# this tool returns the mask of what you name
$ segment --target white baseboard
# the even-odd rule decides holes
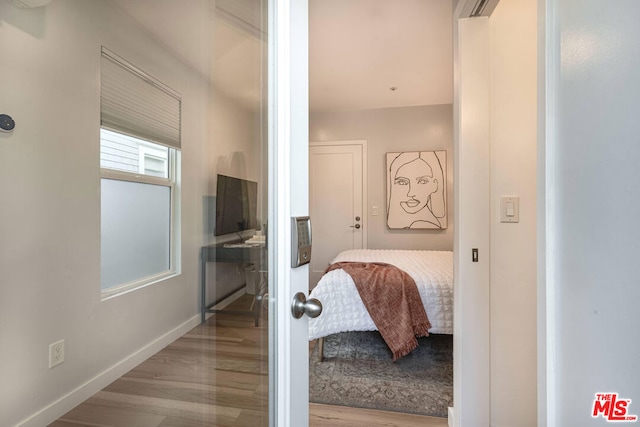
[[[17,427],[41,427],[51,423],[138,365],[196,326],[200,323],[200,313],[185,322],[124,359],[96,376],[24,420],[18,423]]]
[[[455,427],[455,416],[454,407],[448,407],[448,426],[451,427]]]
[[[232,303],[247,293],[247,287],[245,286],[240,289],[236,291],[232,294],[216,304],[209,308],[215,310],[221,310],[225,308]],[[208,319],[216,313],[207,312],[205,315],[205,320]]]
[[[247,286],[244,286],[236,291],[232,294],[216,304],[210,308],[216,310],[221,310],[225,308],[232,303],[247,293]]]

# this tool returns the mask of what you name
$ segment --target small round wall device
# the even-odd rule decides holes
[[[4,114],[0,114],[0,131],[5,132],[10,132],[14,130],[15,126],[15,122],[12,118],[11,116]]]

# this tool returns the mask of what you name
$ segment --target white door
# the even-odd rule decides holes
[[[269,375],[270,427],[308,426],[308,316],[293,319],[291,307],[294,296],[298,291],[308,295],[309,265],[292,268],[291,218],[295,216],[308,216],[308,0],[269,0],[269,91],[268,126],[269,140],[268,183],[269,201],[268,230],[269,252],[269,332]]]
[[[363,161],[364,141],[350,141],[342,143],[311,143],[309,157],[309,183],[310,213],[313,223],[314,242],[309,285],[314,287],[331,261],[339,252],[349,249],[360,249],[366,246],[365,220],[363,198],[365,181],[363,177],[364,168]]]

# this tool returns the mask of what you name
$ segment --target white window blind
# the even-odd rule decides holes
[[[101,82],[101,127],[142,139],[159,143],[177,149],[181,149],[181,100],[180,95],[150,76],[103,47],[102,51],[101,66],[102,71]]]

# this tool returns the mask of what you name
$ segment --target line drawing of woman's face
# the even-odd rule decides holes
[[[400,194],[407,195],[405,199],[400,201],[400,205],[404,211],[410,214],[414,214],[427,207],[431,194],[435,193],[438,189],[438,180],[433,178],[433,171],[429,164],[421,158],[418,158],[405,164],[398,169],[394,181],[395,190]]]
[[[386,154],[387,166],[387,225],[389,229],[447,229],[446,192],[446,151],[439,151],[409,152],[394,152]]]

